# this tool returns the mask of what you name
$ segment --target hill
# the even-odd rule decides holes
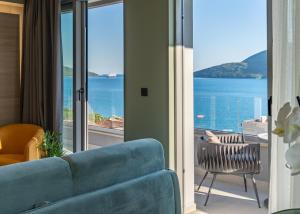
[[[64,76],[72,76],[73,74],[73,69],[69,67],[65,66],[64,69]],[[92,72],[88,72],[88,76],[100,76],[96,73]]]
[[[227,63],[216,66],[215,66],[198,71],[194,72],[194,77],[211,78],[266,78],[267,76],[267,51],[263,51],[249,57],[241,62],[233,63]]]

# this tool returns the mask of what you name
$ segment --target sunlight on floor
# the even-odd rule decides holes
[[[212,190],[208,203],[206,207],[203,205],[208,191],[208,187],[211,181],[209,178],[204,183],[199,192],[196,191],[198,186],[195,184],[195,199],[197,207],[197,211],[193,214],[251,214],[267,214],[267,209],[263,207],[262,208],[258,208],[257,202],[255,198],[254,192],[252,186],[250,182],[248,182],[248,192],[245,192],[242,184],[236,184],[226,183],[222,181],[216,181]],[[259,189],[259,194],[261,205],[263,206],[263,202],[267,197],[267,193]]]
[[[213,194],[218,196],[229,197],[238,199],[247,200],[254,200],[254,201],[256,200],[248,197],[246,197],[241,195],[228,192],[216,189],[213,189]],[[208,192],[209,188],[204,186],[200,189],[199,194],[205,196],[206,198],[206,193]]]

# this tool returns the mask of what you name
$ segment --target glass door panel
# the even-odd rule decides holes
[[[193,20],[194,98],[194,104],[195,148],[205,140],[225,143],[239,143],[260,144],[260,150],[261,172],[255,176],[258,181],[269,182],[268,127],[268,81],[269,75],[267,47],[268,49],[267,32],[267,0],[245,0],[241,1],[231,0],[220,1],[216,0],[193,0]],[[195,163],[195,180],[200,180],[204,175],[200,164]],[[244,191],[235,193],[240,197],[245,197]],[[220,190],[225,194],[221,196],[229,195],[225,188]],[[267,188],[259,193],[268,195]],[[232,179],[229,174],[226,183]],[[196,194],[196,202],[200,198]],[[225,197],[230,202],[231,197]],[[203,189],[204,185],[199,190]]]
[[[194,35],[194,106],[195,112],[194,117],[196,130],[210,130],[218,132],[245,133],[243,134],[256,136],[258,138],[263,137],[268,133],[267,115],[268,117],[267,106],[268,71],[267,62],[267,18],[266,1],[256,1],[249,0],[241,1],[229,0],[220,2],[216,0],[194,0],[194,19],[193,23]]]
[[[88,133],[88,149],[93,149],[121,142],[123,141],[124,129],[124,53],[123,7],[123,3],[112,4],[108,5],[101,5],[101,1],[97,4],[93,3],[88,10],[88,85],[88,101],[87,105]]]
[[[62,13],[61,18],[61,29],[62,37],[63,59],[63,131],[62,135],[64,147],[64,149],[68,151],[73,152],[73,131],[74,133],[73,126],[73,15],[72,11],[67,11]]]

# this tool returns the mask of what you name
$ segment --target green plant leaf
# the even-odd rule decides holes
[[[64,154],[62,141],[61,143],[61,134],[57,132],[46,131],[44,136],[43,143],[39,146],[40,150],[44,152],[46,155],[46,157],[62,157]]]

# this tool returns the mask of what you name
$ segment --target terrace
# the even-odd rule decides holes
[[[207,206],[203,205],[205,200],[206,194],[208,190],[211,179],[210,177],[205,181],[199,192],[195,192],[195,200],[197,207],[197,211],[192,214],[230,214],[234,213],[253,214],[253,213],[260,214],[267,214],[268,212],[267,208],[263,207],[259,209],[257,205],[252,186],[249,185],[248,192],[245,193],[242,178],[235,176],[224,176],[220,175],[215,183],[211,193],[209,201]],[[262,201],[268,198],[268,185],[264,182],[257,182],[259,195]],[[200,176],[195,176],[195,183],[199,183],[200,179]],[[199,187],[195,184],[195,191]]]
[[[95,120],[89,120],[88,127],[88,149],[95,149],[119,143],[124,142],[124,137],[123,120],[121,119],[117,119],[114,118],[110,119],[105,119],[96,123]],[[71,151],[73,150],[73,122],[70,120],[64,120],[63,127],[63,132],[64,146],[66,150]]]
[[[247,176],[248,190],[246,193],[244,189],[243,177],[236,175],[218,175],[213,187],[211,193],[207,206],[204,206],[205,200],[213,177],[209,175],[202,185],[198,192],[198,186],[205,173],[205,171],[198,165],[197,154],[198,146],[203,142],[203,138],[207,129],[195,129],[194,134],[195,150],[194,148],[195,154],[195,200],[198,210],[196,213],[211,214],[220,213],[222,209],[222,213],[234,213],[233,210],[239,210],[239,213],[249,214],[256,213],[267,213],[268,210],[265,206],[265,201],[268,197],[269,187],[269,172],[268,165],[269,161],[268,154],[268,141],[267,136],[268,124],[266,119],[263,117],[260,119],[243,121],[242,127],[242,131],[245,143],[250,144],[256,143],[260,145],[261,170],[259,174],[255,176],[260,201],[262,208],[258,208],[257,203],[250,179]],[[238,134],[232,132],[224,131],[208,130],[215,134],[216,136]]]
[[[267,209],[264,206],[264,201],[268,198],[269,180],[269,158],[268,127],[268,118],[262,115],[267,115],[267,101],[266,97],[267,91],[267,80],[227,79],[216,79],[194,78],[194,86],[195,90],[194,101],[194,106],[195,112],[194,119],[195,123],[194,138],[194,153],[195,201],[200,212],[198,213],[222,213],[237,213],[233,211],[239,210],[239,213],[267,213]],[[248,188],[248,192],[245,192],[244,187],[243,177],[235,175],[222,175],[218,174],[209,199],[207,206],[204,206],[205,201],[213,176],[209,175],[198,192],[197,190],[200,182],[205,175],[205,171],[199,166],[197,156],[200,144],[208,139],[206,131],[211,131],[216,137],[225,136],[234,136],[239,135],[243,140],[245,144],[259,144],[261,166],[260,173],[254,176],[257,184],[259,198],[262,209],[258,208],[250,177],[247,178]],[[251,87],[251,84],[257,84],[256,87]]]

